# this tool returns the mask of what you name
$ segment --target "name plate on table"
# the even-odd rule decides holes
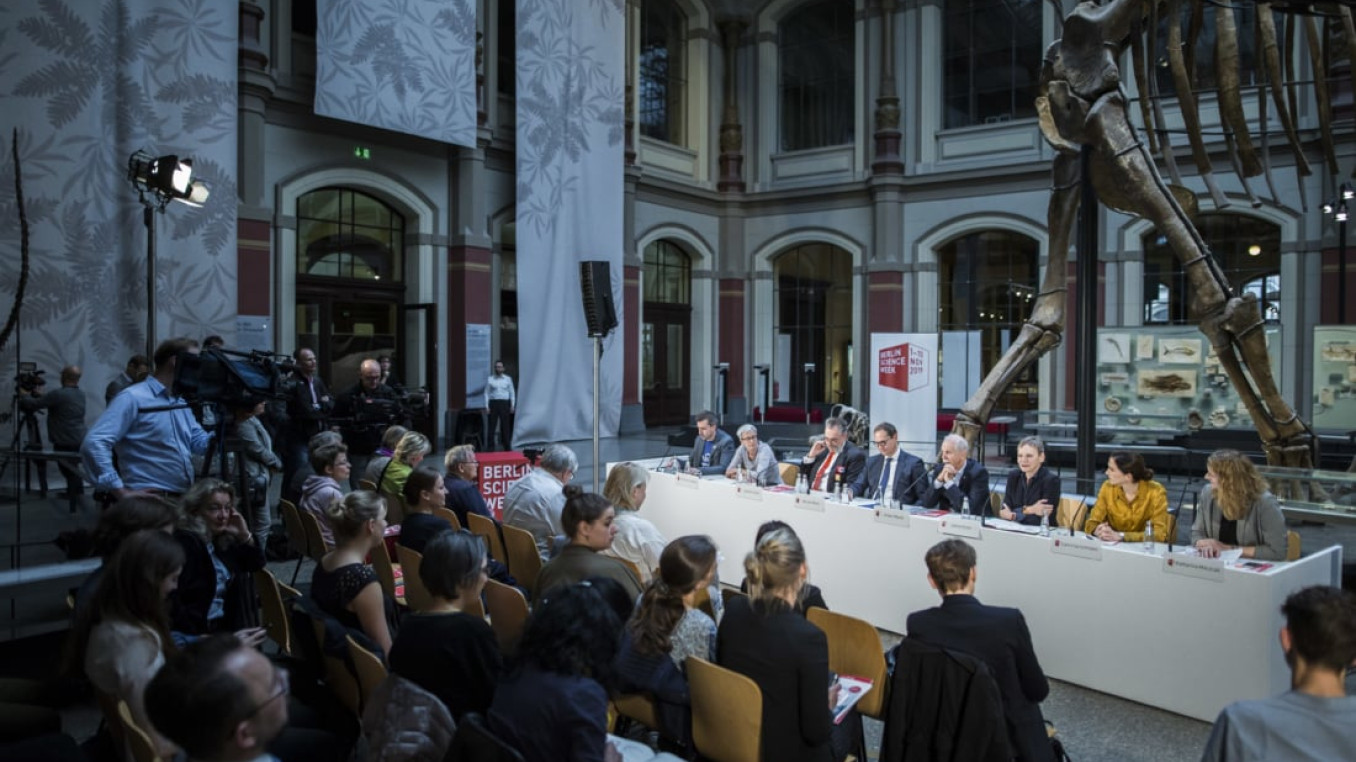
[[[698,476],[684,473],[676,474],[676,482],[678,486],[690,489],[697,489],[701,480]]]
[[[762,488],[756,485],[748,484],[736,484],[736,493],[741,497],[747,499],[761,501],[763,500],[763,492]]]
[[[905,528],[910,527],[910,514],[907,509],[886,507],[883,505],[877,505],[874,509],[877,522]]]
[[[978,518],[972,517],[966,517],[950,514],[939,519],[938,529],[939,533],[953,536],[977,539],[981,537],[982,526]]]
[[[1075,535],[1059,534],[1052,535],[1050,548],[1052,553],[1099,561],[1102,559],[1102,542],[1097,538],[1084,535],[1080,533]]]
[[[1169,553],[1164,556],[1163,563],[1164,572],[1221,582],[1224,576],[1224,563],[1222,559],[1216,558],[1204,558],[1194,554],[1182,553]]]
[[[819,512],[825,512],[825,505],[827,501],[827,497],[822,494],[797,494],[795,496],[794,503],[797,508]]]

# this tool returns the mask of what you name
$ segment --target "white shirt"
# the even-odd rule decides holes
[[[665,538],[653,523],[642,517],[635,511],[617,507],[613,525],[618,530],[610,548],[602,552],[607,555],[633,562],[640,569],[642,585],[646,585],[652,580],[652,571],[659,566],[659,559],[667,543]]]
[[[550,558],[550,543],[556,536],[564,534],[561,519],[561,514],[565,501],[563,490],[564,484],[554,475],[540,468],[536,468],[510,486],[505,497],[502,523],[532,532],[543,563]]]
[[[487,400],[508,400],[511,407],[516,407],[516,395],[512,378],[506,374],[500,375],[492,375],[487,378],[486,392]]]

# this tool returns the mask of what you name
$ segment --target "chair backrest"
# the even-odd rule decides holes
[[[1168,542],[1172,544],[1176,544],[1177,536],[1177,516],[1173,514],[1169,513],[1167,519],[1167,534],[1166,538],[1154,538],[1159,543]]]
[[[524,758],[517,750],[490,732],[486,726],[484,718],[475,713],[468,713],[460,720],[452,746],[452,758],[460,762],[524,762]]]
[[[660,730],[655,701],[649,693],[631,693],[618,695],[613,702],[618,715],[623,716],[640,723],[651,730]]]
[[[396,568],[392,561],[385,540],[375,544],[370,554],[373,569],[386,596],[399,604],[406,604],[405,596],[398,596],[396,586]],[[406,579],[405,588],[408,592],[408,583]],[[403,566],[400,573],[404,576]]]
[[[534,590],[542,565],[534,537],[529,531],[503,524],[502,528],[505,548],[510,560],[508,566],[518,583],[527,589]]]
[[[298,507],[293,502],[281,498],[279,505],[285,532],[291,548],[303,556],[311,556],[307,534],[300,518]]]
[[[346,638],[350,658],[360,691],[361,705],[365,708],[367,702],[375,693],[377,688],[387,676],[387,670],[379,656],[360,645],[352,636]]]
[[[1286,561],[1293,561],[1299,559],[1301,555],[1301,539],[1299,534],[1292,530],[1287,530],[1286,535],[1287,546]]]
[[[1003,495],[996,491],[990,491],[990,504],[991,514],[997,516],[1001,508],[1002,504]]]
[[[361,477],[358,482],[359,486],[359,489],[363,490],[377,492],[377,484],[370,480]]]
[[[782,483],[788,486],[795,486],[799,473],[799,469],[795,463],[778,463],[778,470]]]
[[[136,723],[126,702],[119,699],[117,706],[117,717],[124,738],[131,753],[132,762],[162,762],[148,733]]]
[[[454,531],[460,531],[462,528],[461,524],[454,511],[447,508],[433,508],[433,515],[441,518],[448,522]]]
[[[1088,507],[1086,501],[1080,497],[1061,497],[1056,513],[1057,526],[1067,528],[1071,526],[1080,531],[1082,530],[1087,517]]]
[[[526,598],[518,589],[494,580],[487,580],[484,590],[484,594],[490,617],[490,623],[498,641],[501,650],[506,656],[515,652],[529,615],[529,610]]]
[[[326,652],[325,647],[326,632],[324,619],[312,617],[313,633],[322,656],[324,672],[323,680],[342,705],[356,717],[361,715],[361,689],[354,675],[345,661]]]
[[[476,535],[484,538],[491,557],[509,567],[509,572],[513,573],[502,541],[497,523],[491,518],[467,511],[467,523],[469,531]]]
[[[397,493],[381,490],[380,494],[385,500],[387,511],[387,515],[386,519],[389,524],[400,524],[408,513],[403,496]]]
[[[647,576],[642,575],[641,570],[638,564],[630,560],[616,556],[610,556],[624,565],[634,574],[637,581],[647,579]]]
[[[332,544],[326,542],[320,528],[319,520],[308,511],[298,511],[299,517],[304,530],[307,543],[307,551],[311,558],[317,562],[333,548]]]
[[[729,606],[731,600],[737,597],[741,597],[748,601],[748,595],[742,591],[732,588],[722,587],[720,591],[722,599],[722,604],[725,610],[728,610]]]
[[[424,611],[430,609],[433,603],[432,597],[424,585],[420,575],[420,569],[423,555],[402,545],[397,544],[396,549],[401,566],[405,589],[405,600],[410,609],[417,611]]]
[[[762,695],[758,685],[750,678],[691,655],[685,662],[691,693],[693,741],[698,753],[714,762],[761,762],[761,744]]]
[[[816,607],[806,610],[806,618],[825,632],[828,640],[830,669],[839,674],[867,678],[873,682],[873,687],[858,701],[857,708],[861,714],[883,720],[886,704],[887,668],[878,633],[870,623],[847,615]]]
[[[261,623],[270,638],[285,655],[292,655],[292,644],[290,618],[283,599],[280,586],[273,574],[267,569],[261,569],[254,572],[255,581],[261,604]]]
[[[711,598],[709,587],[702,587],[697,590],[693,603],[693,607],[705,613],[713,619],[714,622],[717,618]],[[725,599],[722,595],[722,605]]]

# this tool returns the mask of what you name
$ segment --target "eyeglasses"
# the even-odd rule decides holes
[[[877,440],[871,441],[873,446],[878,448],[882,448],[894,440],[892,439]]]
[[[275,680],[276,692],[256,706],[246,717],[246,719],[254,717],[268,705],[289,693],[290,689],[290,678],[289,671],[285,668],[275,668]]]

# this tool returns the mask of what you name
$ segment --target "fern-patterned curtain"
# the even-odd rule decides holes
[[[578,262],[603,259],[611,264],[611,284],[619,321],[624,321],[621,293],[623,214],[624,0],[517,0],[516,74],[517,184],[516,231],[521,377],[515,423],[516,442],[551,442],[593,436],[593,351],[581,305]],[[619,326],[604,342],[601,376],[601,435],[615,436],[620,422],[624,326]]]
[[[475,7],[473,0],[317,0],[317,68],[315,110],[317,114],[469,147],[476,146]]]
[[[7,314],[19,280],[20,248],[11,141],[16,127],[33,261],[22,313],[22,355],[53,377],[61,365],[81,365],[91,418],[102,411],[101,392],[132,354],[144,349],[146,240],[140,203],[127,177],[128,157],[138,149],[193,158],[194,172],[212,191],[206,206],[196,209],[176,204],[158,217],[157,337],[223,335],[231,344],[237,313],[236,217],[238,21],[236,4],[210,0],[42,0],[0,4],[0,207],[0,314]],[[13,343],[0,356],[0,396],[8,397],[16,358]]]

